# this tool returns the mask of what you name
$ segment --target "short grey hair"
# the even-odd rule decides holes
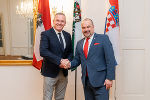
[[[64,13],[60,12],[58,13],[56,13],[54,18],[54,20],[57,15],[62,15],[66,17]]]

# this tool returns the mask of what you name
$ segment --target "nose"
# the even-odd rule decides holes
[[[88,33],[89,29],[89,28],[85,28],[85,29]]]
[[[59,24],[61,24],[60,20],[58,23]]]
[[[87,30],[87,27],[85,27],[85,30]]]

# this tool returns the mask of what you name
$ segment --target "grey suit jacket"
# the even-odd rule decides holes
[[[115,59],[113,50],[112,45],[107,35],[97,34],[95,33],[92,41],[90,46],[87,58],[86,60],[83,50],[83,46],[84,38],[77,43],[75,55],[74,59],[71,62],[71,69],[76,67],[80,65],[81,63],[82,71],[82,81],[84,87],[85,85],[86,72],[86,68],[87,66],[88,77],[90,82],[93,87],[99,87],[104,85],[104,83],[105,79],[114,80],[115,78],[115,67],[117,64]]]

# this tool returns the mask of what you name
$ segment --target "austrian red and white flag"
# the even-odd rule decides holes
[[[40,70],[41,68],[43,59],[40,55],[40,51],[39,47],[40,43],[41,33],[42,32],[51,28],[51,20],[50,13],[49,0],[39,0],[38,10],[37,25],[35,37],[34,50],[33,56],[33,60],[32,65],[36,68]]]
[[[109,0],[109,9],[107,13],[105,28],[105,34],[106,34],[108,35],[113,47],[116,60],[119,65],[120,58],[120,55],[119,42],[120,31],[119,26],[119,7],[118,0]]]

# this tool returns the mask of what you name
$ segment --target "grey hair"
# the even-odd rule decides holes
[[[57,15],[62,15],[66,17],[64,13],[60,12],[58,13],[56,13],[54,18],[54,20]]]

